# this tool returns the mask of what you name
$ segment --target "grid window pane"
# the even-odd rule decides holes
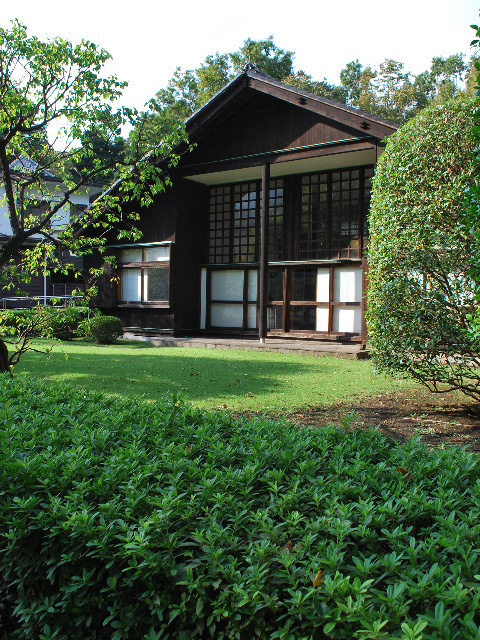
[[[259,236],[261,197],[261,181],[254,181],[241,184],[213,187],[210,192],[210,214],[209,231],[210,235],[209,250],[209,262],[213,264],[242,263],[256,262],[259,258]],[[272,179],[270,183],[269,196],[269,260],[281,260],[284,256],[284,218],[283,179]]]
[[[120,269],[121,295],[121,300],[127,302],[137,302],[141,301],[141,269]]]
[[[346,258],[355,259],[360,257],[361,239],[361,228],[366,229],[366,216],[370,201],[370,183],[374,168],[364,168],[330,172],[321,174],[302,176],[302,200],[298,257],[302,259],[325,259]],[[363,203],[360,202],[363,191]]]
[[[117,252],[118,263],[125,265],[119,271],[120,280],[119,291],[120,302],[154,302],[168,304],[170,295],[169,287],[170,277],[169,259],[170,255],[170,246],[142,248],[137,246]],[[159,266],[152,266],[156,262]],[[129,263],[134,263],[131,267]]]
[[[304,269],[295,269],[293,272],[293,300],[298,301],[316,301],[317,281],[317,269],[314,268]]]
[[[162,262],[169,261],[170,257],[170,246],[160,246],[162,247],[146,248],[144,252],[144,258],[146,262]]]
[[[169,269],[165,269],[146,269],[144,273],[145,289],[145,300],[148,301],[164,302],[169,300]]]
[[[297,330],[314,331],[316,328],[316,308],[312,306],[304,307],[299,307],[292,307],[291,316],[291,325],[293,330]]]

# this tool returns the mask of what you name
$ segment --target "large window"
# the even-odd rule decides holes
[[[210,192],[209,247],[209,262],[213,264],[250,263],[258,261],[259,257],[259,233],[261,198],[261,181],[254,181],[238,184],[225,186],[213,187]],[[270,183],[269,200],[269,254],[271,260],[283,260],[284,246],[283,179],[272,179]]]
[[[302,197],[298,257],[301,260],[343,258],[357,259],[361,257],[362,236],[367,235],[364,221],[369,207],[370,197],[370,183],[374,168],[366,167],[302,176]]]
[[[359,167],[348,169],[329,171],[289,178],[274,178],[269,181],[269,238],[268,257],[271,262],[290,260],[302,261],[340,259],[360,259],[366,243],[366,215],[370,202],[371,179],[374,167]],[[259,261],[261,193],[261,180],[244,183],[214,187],[210,190],[209,245],[209,263],[214,264],[230,264],[253,263]],[[286,246],[286,231],[287,227],[289,231],[290,247]],[[287,191],[289,210],[285,211],[285,191]]]
[[[170,245],[142,247],[137,246],[120,250],[117,255],[119,267],[119,302],[132,303],[146,303],[169,304],[170,294]]]

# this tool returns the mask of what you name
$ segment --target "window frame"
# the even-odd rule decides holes
[[[143,245],[124,245],[116,249],[118,277],[116,296],[117,300],[117,306],[128,306],[168,308],[172,307],[172,279],[171,270],[173,247],[173,243],[163,243]],[[145,277],[151,269],[159,269],[168,270],[168,299],[164,300],[146,300],[147,288],[147,280]],[[140,270],[141,285],[140,288],[140,300],[127,301],[122,299],[122,271],[132,269]],[[166,246],[169,250],[169,255],[168,259],[156,261],[146,260],[146,252],[150,249],[161,248]],[[121,251],[127,250],[141,250],[142,261],[121,262]]]

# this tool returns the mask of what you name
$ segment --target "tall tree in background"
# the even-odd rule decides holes
[[[294,69],[294,52],[280,49],[271,37],[256,41],[248,38],[238,50],[230,53],[209,55],[198,68],[184,71],[178,67],[166,87],[160,90],[150,102],[130,135],[129,144],[135,153],[145,153],[161,141],[164,135],[174,127],[181,127],[186,119],[200,108],[237,75],[242,71],[247,63],[253,63],[263,72],[280,81],[303,90],[353,107],[398,123],[408,120],[431,103],[442,103],[464,91],[463,84],[467,82],[467,93],[473,93],[474,75],[471,62],[466,65],[462,54],[433,58],[431,68],[415,76],[404,69],[403,63],[388,58],[376,68],[369,65],[363,66],[358,59],[347,64],[340,74],[340,85],[331,84],[325,79],[317,80],[305,71]]]
[[[271,36],[263,40],[247,39],[239,50],[225,54],[218,53],[206,57],[203,63],[196,69],[183,71],[178,67],[165,88],[160,90],[149,102],[138,123],[131,133],[129,139],[129,145],[136,153],[147,152],[162,140],[165,131],[170,131],[173,126],[181,127],[185,120],[201,107],[243,70],[246,64],[253,63],[263,72],[278,80],[316,94],[345,102],[345,89],[329,84],[326,80],[316,81],[304,71],[295,72],[293,64],[295,53],[278,48]]]

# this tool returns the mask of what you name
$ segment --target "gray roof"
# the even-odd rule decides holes
[[[27,157],[23,155],[11,162],[9,166],[12,171],[25,174],[32,174],[38,171],[40,172],[43,179],[51,179],[56,180],[55,176],[47,170],[41,168],[39,164]]]

